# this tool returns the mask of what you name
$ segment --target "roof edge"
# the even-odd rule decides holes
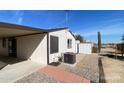
[[[36,28],[36,27],[27,26],[16,24],[3,22],[0,22],[0,27],[6,27],[16,29],[29,30],[36,31],[34,30],[39,31],[46,32],[45,29]]]
[[[57,31],[69,29],[68,30],[70,29],[67,27],[63,27],[61,28],[56,28],[50,29],[46,29],[47,32],[52,32]]]
[[[58,31],[64,30],[68,30],[72,35],[75,39],[75,36],[74,35],[68,27],[57,28],[49,29],[42,29],[34,27],[27,26],[16,24],[3,22],[0,22],[0,27],[3,27],[1,26],[6,27],[7,27],[15,29],[19,29],[28,30],[36,31],[35,30],[40,32],[41,31],[47,33]]]

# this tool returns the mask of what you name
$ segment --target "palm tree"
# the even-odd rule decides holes
[[[98,33],[98,53],[100,53],[101,49],[101,35],[99,31]]]

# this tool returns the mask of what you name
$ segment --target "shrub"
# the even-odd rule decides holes
[[[92,53],[97,53],[97,48],[98,47],[94,46],[92,48]]]

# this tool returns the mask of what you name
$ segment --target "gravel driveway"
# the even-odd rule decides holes
[[[60,81],[58,81],[52,78],[45,75],[46,74],[42,74],[40,73],[36,72],[32,74],[30,74],[30,75],[19,80],[14,83],[60,83]]]

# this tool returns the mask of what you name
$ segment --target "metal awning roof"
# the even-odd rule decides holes
[[[28,35],[37,34],[47,33],[57,31],[61,31],[65,29],[66,29],[70,30],[66,27],[62,28],[48,29],[43,29],[31,27],[25,26],[14,24],[8,23],[0,22],[0,38],[15,37]],[[73,35],[72,32],[71,34]]]
[[[7,23],[0,22],[0,38],[7,37],[11,37],[20,36],[34,34],[47,33],[44,29],[33,28],[31,27],[24,26],[18,25]]]

